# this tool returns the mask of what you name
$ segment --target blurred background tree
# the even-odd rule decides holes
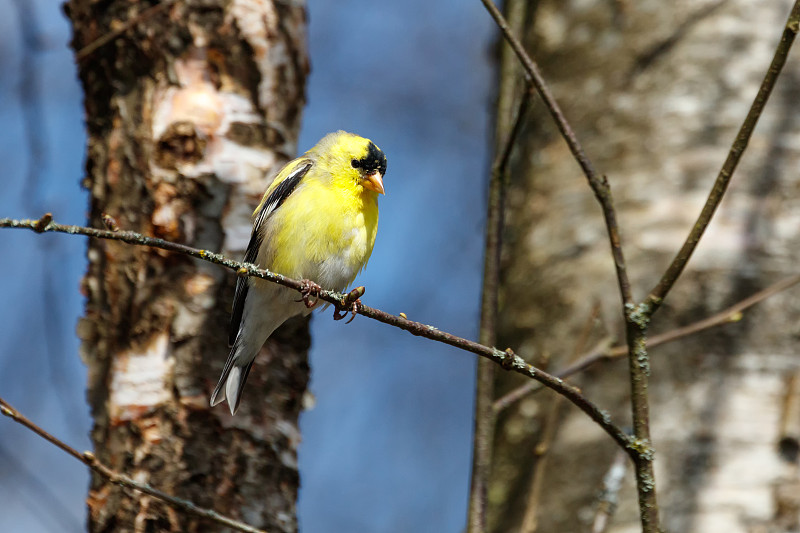
[[[792,3],[725,0],[704,2],[533,2],[511,15],[598,171],[607,175],[614,192],[628,268],[637,301],[653,287],[689,232],[767,69]],[[800,300],[796,290],[779,294],[719,328],[652,349],[651,416],[662,521],[667,531],[718,532],[796,531],[798,527],[797,455],[782,454],[778,444],[785,427],[786,397],[797,397],[796,371]],[[578,167],[539,100],[535,98],[511,165],[498,344],[532,356],[531,362],[556,371],[603,343],[625,343],[618,292],[601,212]],[[800,135],[798,55],[794,49],[721,207],[684,274],[655,317],[650,335],[694,323],[798,271],[800,226],[797,222],[800,150],[794,140]],[[548,391],[525,397],[500,413],[489,492],[491,531],[593,531],[604,477],[618,451],[600,428]],[[596,365],[574,379],[588,397],[609,410],[616,421],[630,420],[628,370],[624,358]],[[639,517],[633,476],[628,468],[610,531],[638,531]],[[503,373],[497,378],[497,397],[523,384],[519,376]]]

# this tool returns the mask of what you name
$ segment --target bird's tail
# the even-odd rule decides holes
[[[240,325],[219,381],[211,397],[210,404],[214,406],[227,399],[231,414],[235,414],[240,403],[245,383],[255,358],[267,339],[275,329],[291,316],[308,312],[304,305],[294,302],[295,296],[286,288],[264,282],[253,286],[247,293]]]
[[[245,383],[253,363],[255,357],[236,357],[240,347],[239,337],[238,337],[232,348],[218,383],[213,391],[210,402],[212,407],[227,399],[232,416],[235,414],[240,403]]]

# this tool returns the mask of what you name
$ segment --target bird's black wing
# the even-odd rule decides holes
[[[244,258],[244,262],[255,264],[264,238],[264,224],[271,214],[280,207],[296,188],[302,179],[306,175],[313,165],[313,161],[301,159],[287,177],[281,181],[269,195],[256,215],[251,237]],[[248,277],[239,277],[237,280],[229,329],[229,345],[233,345],[239,330],[249,285]]]

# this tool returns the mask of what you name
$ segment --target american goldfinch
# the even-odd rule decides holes
[[[371,140],[343,131],[327,134],[305,154],[284,166],[267,189],[253,215],[254,224],[244,260],[285,276],[303,280],[308,289],[300,301],[296,291],[258,278],[238,278],[236,287],[229,331],[230,352],[219,381],[211,397],[212,407],[227,399],[232,415],[237,410],[248,373],[259,350],[274,330],[292,316],[310,313],[312,305],[307,296],[322,288],[343,291],[365,266],[372,252],[378,225],[378,195],[384,194],[383,178],[387,165],[385,155]]]

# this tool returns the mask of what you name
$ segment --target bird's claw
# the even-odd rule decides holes
[[[338,307],[334,309],[334,320],[340,320],[346,318],[349,313],[351,316],[349,320],[347,320],[346,325],[353,321],[359,310],[362,304],[359,298],[355,300],[346,307]]]
[[[302,284],[301,291],[302,298],[296,302],[302,301],[309,310],[315,307],[319,301],[319,296],[322,289],[321,286],[310,280],[306,279],[301,281]],[[314,300],[310,302],[310,296],[314,296]]]
[[[348,314],[351,314],[350,319],[345,323],[348,324],[353,321],[355,317],[358,313],[362,305],[360,298],[365,292],[365,288],[361,286],[355,288],[348,293],[345,297],[342,305],[337,305],[334,311],[334,320],[341,320],[347,317]]]

